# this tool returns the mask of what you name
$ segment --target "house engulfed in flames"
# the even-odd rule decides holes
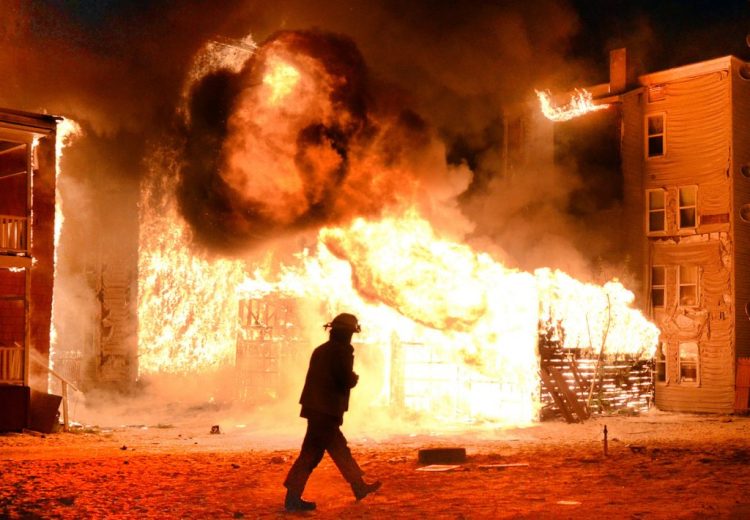
[[[555,123],[555,133],[576,134],[580,143],[592,138],[610,165],[615,164],[621,175],[622,212],[617,217],[622,238],[622,253],[641,278],[641,287],[634,287],[640,305],[661,330],[655,368],[655,404],[660,410],[719,413],[747,412],[750,381],[750,154],[750,64],[730,56],[629,78],[624,48],[610,54],[610,83],[590,88],[594,103],[608,108],[575,121]]]

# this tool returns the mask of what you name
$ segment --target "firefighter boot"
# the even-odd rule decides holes
[[[290,512],[297,511],[311,511],[316,509],[316,505],[314,502],[306,501],[302,499],[299,493],[295,493],[288,489],[285,500],[285,509]]]
[[[359,501],[366,497],[367,495],[376,491],[381,487],[382,483],[379,481],[367,484],[364,480],[361,479],[357,482],[351,484],[352,489],[354,493],[356,500]]]

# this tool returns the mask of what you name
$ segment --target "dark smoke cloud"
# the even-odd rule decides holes
[[[194,86],[190,98],[189,122],[185,130],[185,163],[180,172],[179,197],[180,207],[201,241],[221,248],[245,246],[263,241],[287,229],[297,229],[325,223],[333,214],[337,196],[349,172],[348,157],[351,141],[364,132],[368,126],[365,82],[366,68],[362,58],[352,41],[344,37],[316,32],[287,32],[270,37],[239,73],[222,71],[208,75]],[[272,133],[294,116],[287,109],[296,99],[285,99],[268,119],[252,92],[264,88],[265,69],[280,48],[287,58],[309,57],[326,77],[344,80],[330,90],[323,99],[339,116],[327,120],[315,115],[297,114],[299,129],[282,136],[294,142],[288,158],[282,150],[267,150],[264,145],[273,137]],[[269,188],[260,183],[286,176],[301,179],[300,193],[291,193],[280,186]],[[314,160],[320,147],[328,148],[335,157],[334,164],[320,171]],[[268,153],[288,160],[287,169],[281,164],[264,165],[263,160],[275,160]],[[239,160],[250,159],[240,163],[231,163],[233,154],[240,154]],[[320,78],[313,88],[325,88],[319,82],[328,78]],[[259,164],[253,164],[252,158],[262,159]],[[262,119],[265,125],[256,123],[255,118]]]
[[[357,216],[373,216],[398,203],[413,204],[419,200],[417,190],[445,184],[447,174],[443,149],[435,161],[436,140],[427,124],[413,111],[384,107],[371,95],[366,64],[353,41],[344,36],[318,31],[282,31],[266,40],[238,74],[222,71],[206,76],[193,87],[185,132],[185,163],[180,172],[179,197],[181,209],[202,242],[225,250],[255,246],[272,237],[292,231],[336,223]],[[274,102],[277,93],[266,82],[276,71],[294,73],[293,90]]]

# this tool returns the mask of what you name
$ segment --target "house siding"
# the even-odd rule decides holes
[[[734,394],[734,332],[735,316],[732,275],[733,236],[731,230],[732,183],[729,173],[732,130],[730,61],[726,59],[726,68],[685,77],[675,77],[659,84],[659,100],[649,101],[648,94],[651,85],[649,76],[642,77],[643,89],[639,99],[640,112],[633,106],[627,112],[629,120],[624,125],[624,146],[630,159],[622,165],[633,170],[628,176],[633,179],[638,168],[642,180],[640,197],[645,200],[645,190],[661,188],[667,191],[667,228],[665,236],[647,238],[648,259],[644,263],[648,273],[653,264],[667,267],[666,306],[654,315],[666,346],[667,382],[656,386],[656,405],[663,410],[723,413],[733,410]],[[651,114],[665,114],[666,149],[664,157],[646,158],[644,117]],[[678,230],[678,187],[698,186],[696,229]],[[697,266],[699,298],[696,306],[681,306],[678,301],[677,272],[680,266]],[[698,346],[698,382],[680,382],[679,347],[680,342],[696,342]],[[641,237],[645,235],[645,206],[639,218]],[[626,135],[629,129],[640,136],[640,142]],[[648,276],[644,276],[643,291],[649,291]],[[637,168],[639,156],[642,167]]]

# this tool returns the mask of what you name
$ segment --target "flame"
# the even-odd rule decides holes
[[[292,93],[300,80],[300,72],[293,66],[278,59],[272,59],[268,65],[269,69],[263,77],[263,83],[270,91],[270,104],[276,104]]]
[[[521,425],[533,421],[539,402],[537,342],[539,322],[553,320],[565,328],[565,347],[599,349],[604,341],[604,352],[651,357],[660,331],[632,307],[633,294],[615,280],[602,286],[582,283],[561,272],[544,269],[529,273],[507,268],[487,254],[441,236],[414,210],[373,221],[358,219],[345,227],[330,227],[320,230],[315,248],[299,251],[294,262],[281,264],[274,274],[257,264],[248,275],[242,262],[200,260],[191,255],[185,244],[189,238],[175,211],[149,217],[156,227],[146,226],[139,272],[140,369],[146,372],[195,372],[229,363],[235,352],[237,335],[242,333],[235,318],[238,300],[279,294],[307,303],[306,308],[318,309],[319,321],[345,310],[359,315],[364,330],[358,340],[387,360],[394,357],[397,348],[402,348],[404,405],[414,413],[440,421],[443,426],[466,420]],[[372,387],[371,403],[388,407],[394,398],[391,387],[393,373],[361,367],[379,382]]]
[[[64,149],[68,146],[78,137],[82,134],[82,130],[79,124],[72,119],[62,118],[57,125],[57,129],[55,146],[56,162],[56,178],[59,178],[61,170],[61,163]],[[63,202],[59,190],[59,186],[56,185],[55,204],[55,229],[54,234],[55,254],[55,265],[57,262],[57,249],[64,221]]]
[[[363,412],[370,415],[375,407],[402,406],[416,418],[430,418],[442,427],[476,421],[517,425],[534,421],[539,404],[539,360],[537,350],[540,324],[555,323],[564,333],[563,346],[644,357],[653,356],[660,331],[632,306],[634,295],[616,280],[601,286],[583,283],[559,271],[541,269],[531,273],[508,268],[488,254],[475,250],[460,239],[440,234],[415,208],[395,210],[373,219],[360,218],[319,230],[313,244],[282,260],[281,253],[268,252],[263,258],[223,259],[193,251],[191,231],[179,213],[174,195],[177,182],[176,171],[161,171],[162,165],[176,169],[180,161],[176,151],[164,149],[152,158],[153,169],[143,182],[139,251],[139,371],[143,374],[169,373],[195,374],[233,364],[238,342],[247,333],[238,320],[240,300],[278,297],[298,302],[303,339],[308,349],[319,342],[322,324],[341,311],[357,314],[364,330],[354,339],[369,352],[356,368],[368,392],[358,391],[372,406]],[[248,206],[281,215],[275,222],[293,222],[300,206],[301,181],[294,168],[294,144],[301,128],[345,118],[325,95],[339,79],[328,75],[320,63],[274,44],[261,49],[264,66],[260,84],[242,91],[228,124],[229,134],[222,151],[226,168],[220,172],[231,187],[244,195]],[[335,171],[334,164],[312,170]]]
[[[188,248],[191,241],[190,230],[179,216],[175,201],[170,200],[162,206],[145,206],[142,211],[139,245],[138,332],[139,372],[144,373],[166,372],[181,373],[207,370],[228,363],[233,356],[233,348],[237,332],[236,319],[239,304],[234,292],[245,276],[242,262],[219,259],[213,260],[198,257]],[[154,196],[155,186],[144,183],[143,196],[147,201]]]
[[[64,149],[70,145],[76,138],[82,136],[82,130],[79,124],[72,119],[63,118],[57,123],[55,147],[55,174],[56,178],[55,191],[54,249],[53,255],[54,271],[54,280],[58,274],[58,248],[64,222],[63,200],[60,191],[59,180],[62,170],[62,160]],[[50,333],[50,353],[49,360],[50,368],[54,369],[54,364],[58,343],[58,334],[56,329],[54,312],[55,306],[55,292],[53,291],[52,311]],[[48,377],[48,386],[52,381],[51,373]]]
[[[594,104],[592,94],[588,91],[584,89],[575,89],[574,93],[568,103],[562,106],[555,106],[552,101],[550,91],[535,91],[539,99],[543,114],[549,119],[556,122],[567,121],[591,112],[608,108],[609,104]]]

